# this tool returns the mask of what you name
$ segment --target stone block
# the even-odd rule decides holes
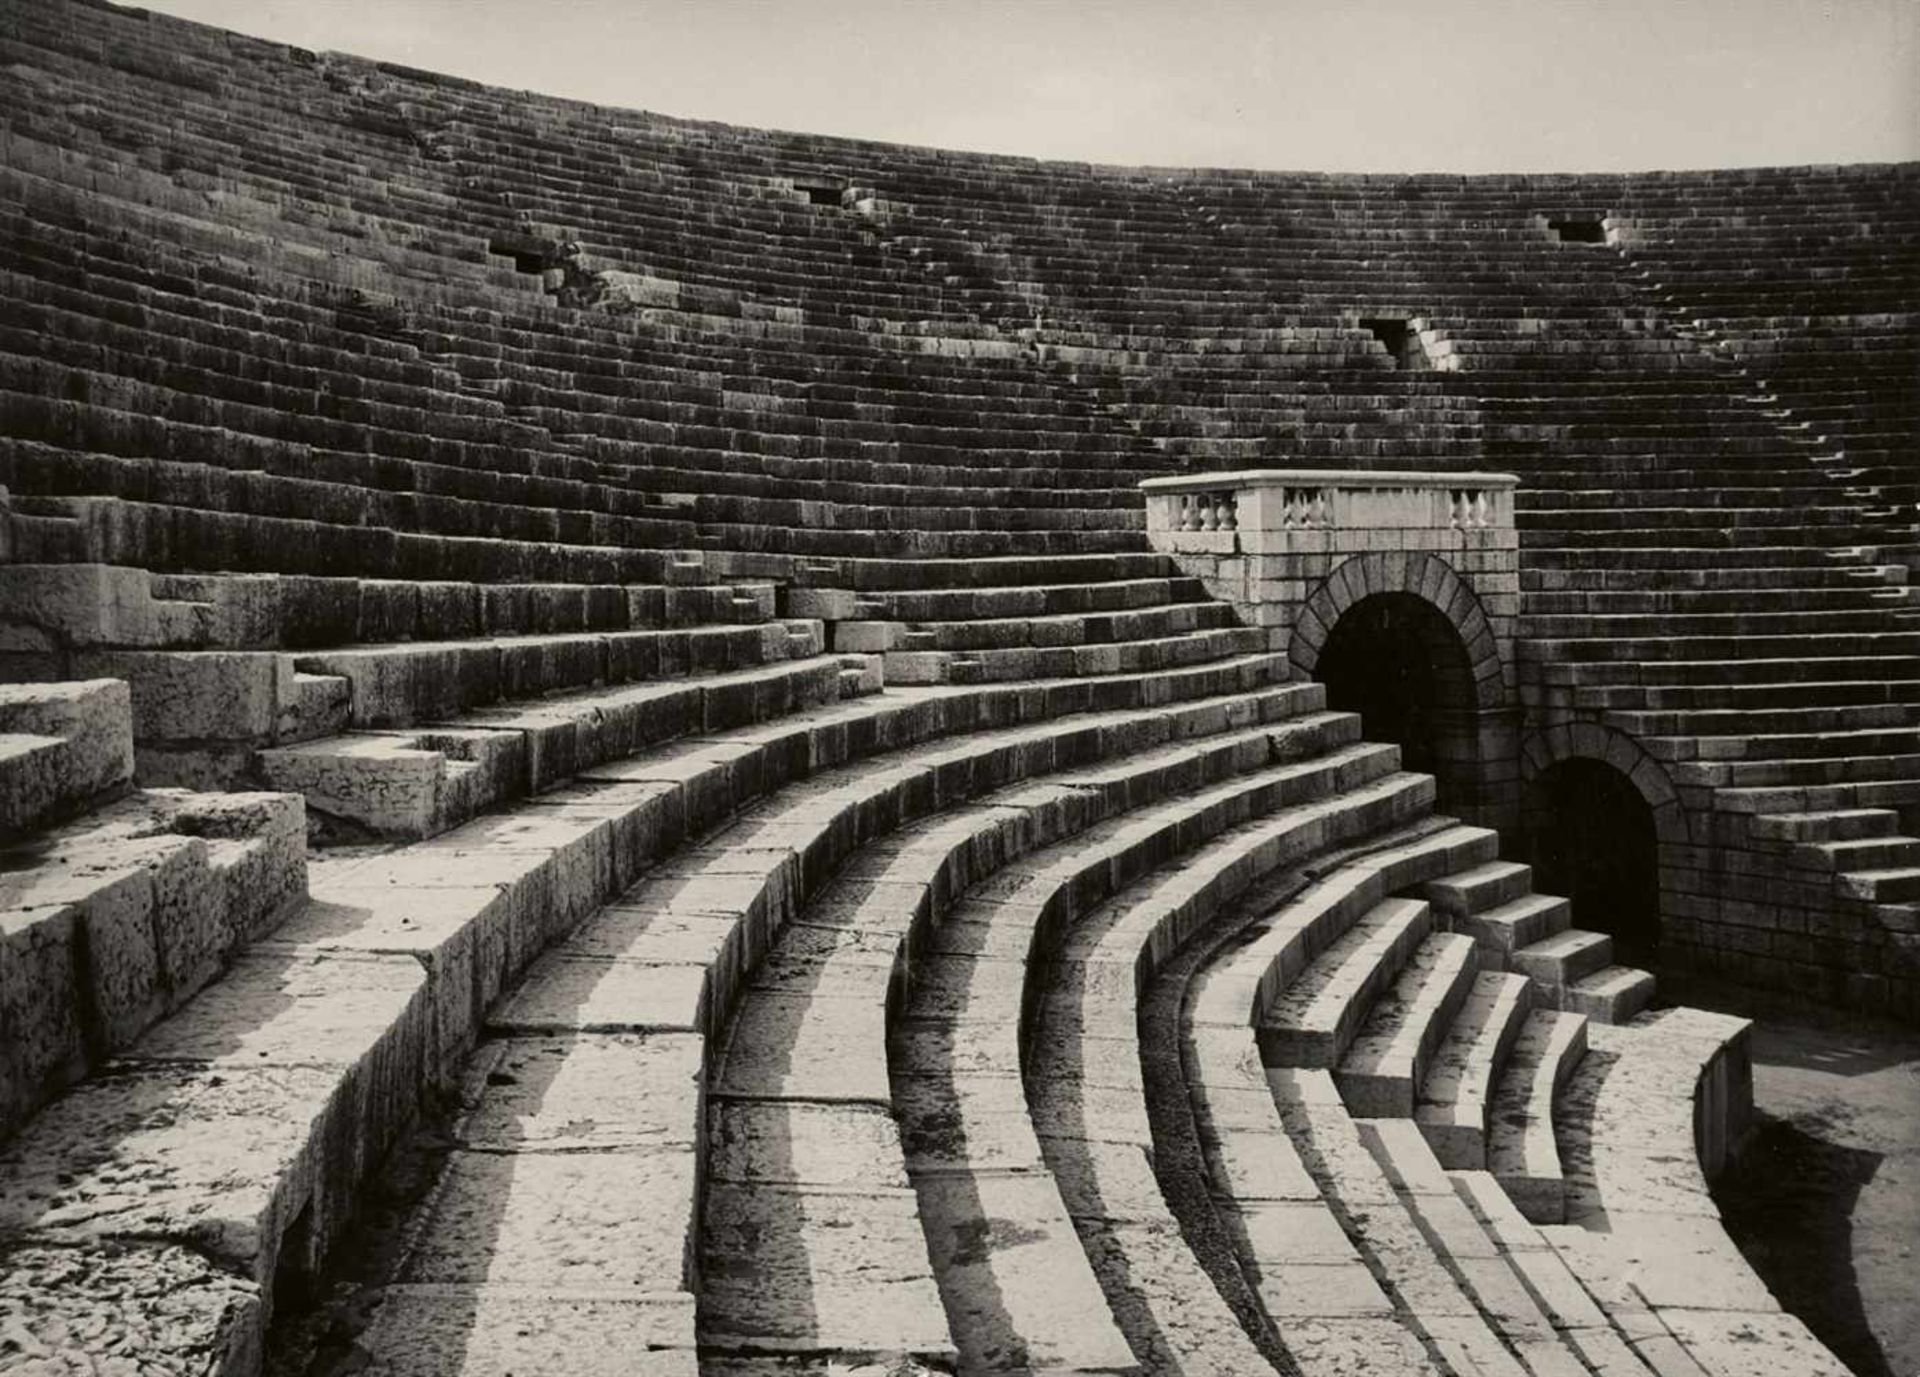
[[[151,577],[145,569],[97,564],[11,564],[0,584],[0,656],[45,655],[54,657],[53,672],[61,672],[57,660],[70,651],[112,647],[153,647],[171,644],[178,637],[187,645],[204,644],[212,636],[211,615],[197,637],[193,626],[180,627],[178,618],[165,618],[150,591]]]
[[[30,831],[124,789],[132,782],[133,744],[130,700],[126,684],[109,679],[65,684],[0,684],[0,839]]]
[[[272,1283],[283,1239],[310,1200],[326,1165],[337,1114],[338,1075],[329,1067],[254,1068],[156,1065],[84,1082],[42,1110],[13,1141],[0,1148],[0,1170],[10,1187],[0,1198],[0,1234],[15,1243],[91,1249],[122,1241],[171,1241],[193,1248],[258,1287]]]
[[[126,680],[130,690],[134,737],[141,744],[228,742],[269,745],[298,733],[302,698],[292,658],[271,652],[88,651],[72,657],[76,670],[88,676]]]

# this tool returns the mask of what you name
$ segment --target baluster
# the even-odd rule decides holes
[[[1453,529],[1461,529],[1468,523],[1468,503],[1466,490],[1451,490],[1449,505],[1449,526]]]
[[[1310,512],[1310,524],[1316,528],[1323,529],[1332,526],[1331,511],[1328,490],[1324,488],[1317,488],[1312,491],[1312,502]]]
[[[1237,531],[1238,527],[1237,516],[1237,495],[1231,491],[1221,495],[1223,518],[1223,528],[1229,531]]]
[[[1490,495],[1485,489],[1475,492],[1474,511],[1474,523],[1477,528],[1484,528],[1493,524],[1490,507]]]

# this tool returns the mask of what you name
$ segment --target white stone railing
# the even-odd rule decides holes
[[[1316,470],[1257,470],[1148,480],[1141,484],[1147,503],[1147,531],[1155,546],[1170,553],[1245,554],[1279,553],[1297,547],[1329,548],[1324,542],[1335,533],[1402,531],[1411,542],[1399,548],[1443,548],[1456,542],[1439,533],[1512,532],[1515,475],[1493,473],[1379,472]]]

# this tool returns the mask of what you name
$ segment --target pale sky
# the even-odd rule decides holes
[[[1592,171],[1920,159],[1920,0],[145,0],[147,7],[314,49],[347,51],[507,86],[677,116],[945,147],[1123,164],[1363,171]]]

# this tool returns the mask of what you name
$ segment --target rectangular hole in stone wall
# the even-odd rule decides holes
[[[838,182],[810,181],[795,180],[795,189],[806,197],[807,201],[812,205],[840,208],[843,203],[843,188]]]
[[[1597,216],[1573,217],[1549,218],[1548,224],[1561,243],[1605,244],[1606,232],[1603,219]]]
[[[489,244],[489,252],[498,255],[510,256],[513,260],[517,271],[527,274],[538,274],[543,272],[549,264],[549,256],[545,251],[528,247],[523,243],[514,243],[495,240]]]
[[[1415,328],[1407,317],[1364,317],[1357,323],[1372,334],[1392,357],[1397,368],[1410,369],[1426,367],[1428,362]]]

